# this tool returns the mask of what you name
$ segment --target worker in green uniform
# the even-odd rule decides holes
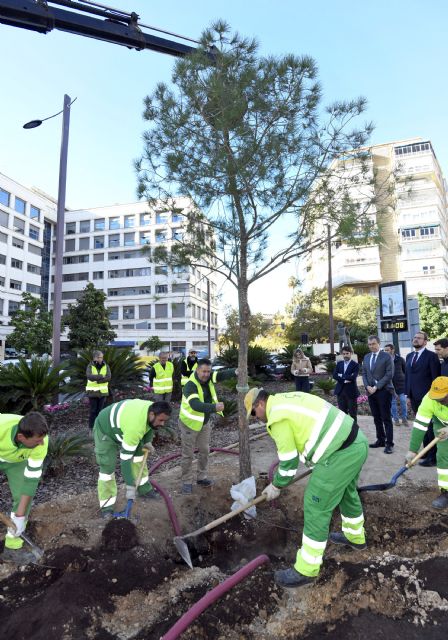
[[[117,487],[115,477],[116,458],[119,452],[121,471],[126,484],[126,499],[135,499],[136,493],[135,482],[143,460],[143,447],[148,445],[152,442],[154,431],[163,426],[171,413],[171,406],[166,401],[154,402],[137,399],[119,401],[102,410],[96,419],[93,430],[96,460],[99,466],[98,491],[101,513],[102,517],[108,517],[113,513],[117,495]],[[148,468],[143,473],[137,492],[139,496],[153,499],[159,497],[154,490],[149,480]]]
[[[159,357],[159,361],[154,363],[149,374],[149,383],[153,388],[153,392],[156,397],[156,400],[160,401],[162,400],[170,402],[173,388],[173,382],[174,366],[172,362],[168,360],[168,352],[160,352]]]
[[[313,470],[304,495],[304,526],[301,546],[298,551],[294,567],[274,572],[276,583],[284,587],[299,587],[312,581],[318,576],[328,538],[334,543],[347,545],[355,549],[366,548],[363,511],[357,490],[357,480],[368,453],[368,441],[351,417],[317,396],[302,392],[270,395],[266,390],[253,388],[245,395],[245,402],[248,418],[251,414],[267,424],[267,431],[276,443],[279,460],[278,468],[271,484],[266,487],[263,493],[268,501],[278,498],[282,488],[290,484],[295,477],[300,459]],[[342,523],[342,533],[328,533],[333,511],[338,505],[341,513]]]
[[[198,449],[197,485],[204,487],[210,487],[214,482],[207,476],[212,417],[215,414],[223,415],[224,403],[219,401],[217,395],[214,383],[218,381],[234,377],[236,369],[223,369],[213,372],[210,360],[204,358],[198,361],[198,365],[183,388],[183,392],[179,418],[179,428],[181,436],[181,452],[182,494],[192,494],[193,480],[193,463],[194,449]]]
[[[441,493],[432,503],[432,507],[438,509],[444,509],[448,507],[448,388],[448,376],[438,376],[432,383],[429,391],[424,397],[417,411],[412,430],[409,451],[406,457],[406,464],[414,458],[422,443],[431,421],[433,425],[434,435],[442,440],[437,445],[436,455],[438,484]]]
[[[42,473],[44,460],[47,454],[48,446],[48,426],[44,417],[39,412],[31,412],[24,416],[13,414],[0,414],[0,468],[6,475],[13,501],[12,510],[10,517],[16,528],[8,528],[5,540],[5,548],[2,556],[2,560],[15,562],[21,564],[33,561],[33,555],[23,549],[23,541],[20,536],[25,530],[32,501],[37,489]]]

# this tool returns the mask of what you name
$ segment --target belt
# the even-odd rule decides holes
[[[346,439],[339,448],[338,450],[342,450],[346,448],[352,444],[358,435],[359,427],[356,421],[354,421],[350,432],[347,438]]]

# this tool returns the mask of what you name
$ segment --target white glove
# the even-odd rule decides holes
[[[133,486],[126,485],[126,499],[129,500],[134,500],[136,496],[136,488]]]
[[[415,452],[409,451],[408,452],[405,457],[405,464],[407,465],[414,459],[417,454]]]
[[[151,456],[155,454],[155,450],[154,446],[150,443],[147,443],[143,445],[143,449],[146,450],[144,449],[148,450],[149,454],[147,455]]]
[[[437,432],[437,437],[442,441],[448,439],[448,427],[444,427]]]
[[[274,500],[279,497],[281,492],[279,488],[275,487],[271,482],[262,492],[262,495],[265,495],[268,502]]]
[[[26,516],[16,516],[15,514],[11,514],[11,519],[16,528],[11,527],[7,530],[9,535],[15,537],[19,537],[25,531],[26,523]]]

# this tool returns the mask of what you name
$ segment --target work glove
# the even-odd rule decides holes
[[[16,516],[15,514],[11,514],[11,519],[16,528],[10,527],[8,529],[8,534],[13,537],[19,537],[24,532],[26,525],[26,516]]]
[[[281,492],[279,488],[275,487],[271,482],[262,492],[262,495],[265,495],[268,502],[274,500],[279,497]]]
[[[417,454],[416,453],[412,451],[408,451],[408,452],[405,457],[405,465],[409,465],[412,460],[414,459]]]
[[[136,496],[136,488],[133,486],[126,485],[126,499],[129,500],[134,500]]]
[[[150,443],[147,443],[143,445],[143,449],[146,450],[148,450],[149,454],[147,455],[151,456],[155,454],[155,450],[154,446]]]
[[[442,441],[448,439],[448,427],[444,427],[438,431],[436,435]]]

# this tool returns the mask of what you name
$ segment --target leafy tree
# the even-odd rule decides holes
[[[88,283],[77,303],[69,305],[68,313],[64,318],[64,324],[69,327],[69,331],[68,336],[70,349],[74,350],[85,349],[103,349],[110,342],[115,339],[116,334],[112,329],[109,317],[109,313],[105,306],[106,294],[101,290],[97,290],[92,283]]]
[[[226,330],[220,335],[219,343],[228,346],[238,346],[240,337],[239,334],[239,314],[238,309],[227,307],[225,316],[226,322]],[[253,342],[258,336],[263,336],[269,331],[271,324],[263,315],[261,312],[256,314],[251,314],[249,320],[249,329],[248,336],[249,342]]]
[[[158,336],[152,336],[149,338],[140,345],[141,350],[142,349],[146,349],[148,353],[150,350],[153,354],[157,351],[161,349],[164,344],[160,339]]]
[[[240,477],[251,476],[249,440],[244,405],[244,395],[247,388],[247,354],[250,326],[249,289],[252,284],[286,262],[304,255],[328,242],[324,234],[316,232],[324,219],[331,227],[333,237],[355,237],[358,241],[372,234],[375,224],[371,217],[372,196],[363,194],[362,200],[355,202],[350,198],[352,185],[365,184],[367,192],[375,180],[367,151],[353,151],[364,148],[373,127],[368,124],[355,129],[353,122],[366,108],[365,98],[338,102],[324,109],[315,60],[308,56],[260,57],[256,41],[231,34],[227,24],[219,21],[203,33],[200,47],[191,56],[176,61],[172,78],[174,88],[161,83],[146,100],[145,119],[151,124],[144,135],[144,152],[136,164],[139,180],[139,191],[157,211],[176,211],[186,217],[186,234],[168,249],[160,246],[153,253],[153,261],[174,266],[191,265],[221,273],[238,290],[239,338],[239,423]],[[268,251],[269,236],[279,226],[285,234],[283,246]],[[175,200],[179,194],[189,199],[181,201]],[[212,47],[214,52],[213,61],[208,53]]]
[[[50,361],[46,359],[31,358],[31,364],[22,359],[16,364],[7,364],[0,369],[0,413],[25,413],[31,410],[41,410],[45,404],[50,403],[53,398],[60,390],[65,374],[61,373],[61,365],[53,367]]]
[[[14,347],[18,352],[25,350],[28,354],[32,354],[40,356],[51,352],[52,322],[52,312],[48,312],[43,302],[29,293],[25,292],[22,295],[22,304],[24,308],[19,309],[12,314],[10,325],[14,327],[13,332],[8,336],[7,340],[8,346]]]
[[[431,301],[430,298],[421,293],[418,293],[417,298],[418,298],[419,308],[420,326],[423,332],[424,330],[432,340],[448,336],[448,313],[442,311],[439,305]]]

